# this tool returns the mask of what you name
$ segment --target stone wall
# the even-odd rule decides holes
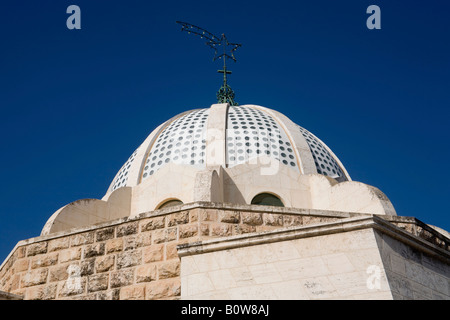
[[[392,293],[394,299],[403,300],[450,300],[450,266],[448,261],[442,260],[437,256],[422,251],[408,245],[394,237],[381,233],[377,233],[377,240],[382,258],[387,277]],[[442,246],[442,242],[439,242],[438,246]]]
[[[312,229],[295,228],[291,230],[272,231],[256,237],[249,235],[239,236],[226,246],[214,240],[203,243],[200,249],[196,244],[186,246],[181,254],[182,267],[181,271],[182,299],[214,299],[223,300],[234,299],[283,300],[359,299],[392,299],[373,229],[369,228],[352,230],[351,226],[348,231],[341,227],[340,222],[320,225]],[[376,282],[370,279],[377,275]],[[351,225],[354,221],[343,221]]]
[[[352,214],[321,211],[255,206],[244,206],[218,205],[211,203],[195,203],[178,207],[165,209],[147,213],[131,219],[121,219],[86,228],[51,234],[30,239],[19,242],[2,265],[0,271],[0,290],[23,296],[24,300],[71,299],[179,299],[181,292],[180,267],[180,259],[177,252],[177,245],[196,242],[208,239],[310,224],[334,221],[351,216]]]
[[[241,235],[225,239],[212,239],[180,246],[178,252],[181,257],[181,299],[255,299],[259,300],[278,299],[414,299],[439,299],[450,300],[450,252],[447,245],[448,239],[438,234],[424,236],[421,230],[417,235],[406,230],[420,229],[424,227],[420,221],[413,225],[414,219],[391,218],[394,224],[376,216],[350,218],[313,225],[274,230],[262,233]]]

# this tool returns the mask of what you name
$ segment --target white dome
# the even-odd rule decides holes
[[[214,164],[218,164],[225,168],[230,168],[243,163],[255,161],[261,156],[267,156],[285,166],[298,173],[305,174],[317,173],[331,177],[340,182],[352,180],[339,160],[326,145],[309,131],[295,124],[283,115],[273,110],[259,106],[253,105],[232,106],[224,105],[214,105],[210,108],[191,110],[178,115],[164,123],[152,132],[149,136],[130,157],[119,171],[109,188],[108,193],[125,186],[134,186],[151,177],[159,170],[169,163],[192,166],[201,170],[206,168],[208,162],[207,141],[208,137],[224,136],[226,141],[223,145],[225,155],[222,161],[215,159]],[[211,124],[211,116],[215,117],[212,122],[225,124],[219,127]],[[224,108],[214,108],[220,106]]]
[[[254,105],[231,106],[227,104],[214,104],[209,108],[187,111],[176,116],[157,127],[133,153],[119,171],[102,199],[86,199],[73,202],[57,210],[49,219],[43,229],[42,235],[117,219],[135,216],[174,205],[193,204],[201,202],[210,204],[225,203],[236,205],[265,205],[295,208],[377,214],[396,215],[395,210],[387,197],[377,188],[352,180],[340,161],[328,147],[312,133],[296,124],[282,114],[272,109]]]

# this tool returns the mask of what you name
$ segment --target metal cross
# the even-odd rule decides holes
[[[222,86],[217,93],[217,98],[219,103],[228,103],[231,105],[238,105],[234,100],[234,93],[227,83],[227,74],[231,74],[231,71],[227,70],[226,65],[226,60],[230,59],[236,62],[236,59],[233,53],[242,45],[235,43],[229,43],[224,33],[219,37],[206,30],[186,22],[176,21],[177,23],[181,25],[181,30],[189,33],[187,34],[194,34],[206,39],[206,43],[210,48],[215,49],[213,61],[219,59],[223,59],[223,69],[217,71],[224,74]]]

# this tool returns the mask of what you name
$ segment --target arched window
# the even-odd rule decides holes
[[[183,204],[183,202],[177,199],[172,199],[162,203],[157,209],[167,208]]]
[[[252,199],[251,204],[262,205],[275,206],[284,207],[284,205],[280,199],[276,196],[272,194],[266,193],[261,193],[257,195]]]

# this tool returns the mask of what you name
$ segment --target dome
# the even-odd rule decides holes
[[[396,215],[395,210],[387,197],[377,188],[352,180],[341,162],[328,146],[308,130],[296,124],[284,115],[272,109],[255,105],[233,106],[227,103],[220,103],[207,108],[190,110],[175,116],[154,129],[128,159],[115,176],[102,199],[84,199],[75,201],[59,209],[49,218],[42,231],[42,235],[82,226],[88,226],[116,219],[131,218],[157,210],[175,210],[181,206],[191,208],[201,204],[213,207],[217,205],[251,206],[251,210],[260,210],[261,206],[294,208],[305,210],[322,210],[361,213]]]
[[[316,173],[334,178],[338,181],[351,181],[350,177],[339,160],[329,148],[319,139],[306,129],[294,123],[285,116],[271,109],[255,105],[230,106],[226,105],[214,105],[210,108],[191,110],[180,114],[167,121],[152,132],[149,136],[133,153],[119,171],[108,189],[108,194],[124,186],[134,186],[152,177],[159,170],[169,163],[194,167],[201,170],[206,168],[209,161],[208,157],[214,157],[214,164],[229,168],[245,163],[257,163],[259,157],[266,156],[284,166],[297,173],[306,174]],[[222,158],[213,155],[207,149],[207,141],[219,137],[225,137],[222,151],[215,154],[225,154]]]

